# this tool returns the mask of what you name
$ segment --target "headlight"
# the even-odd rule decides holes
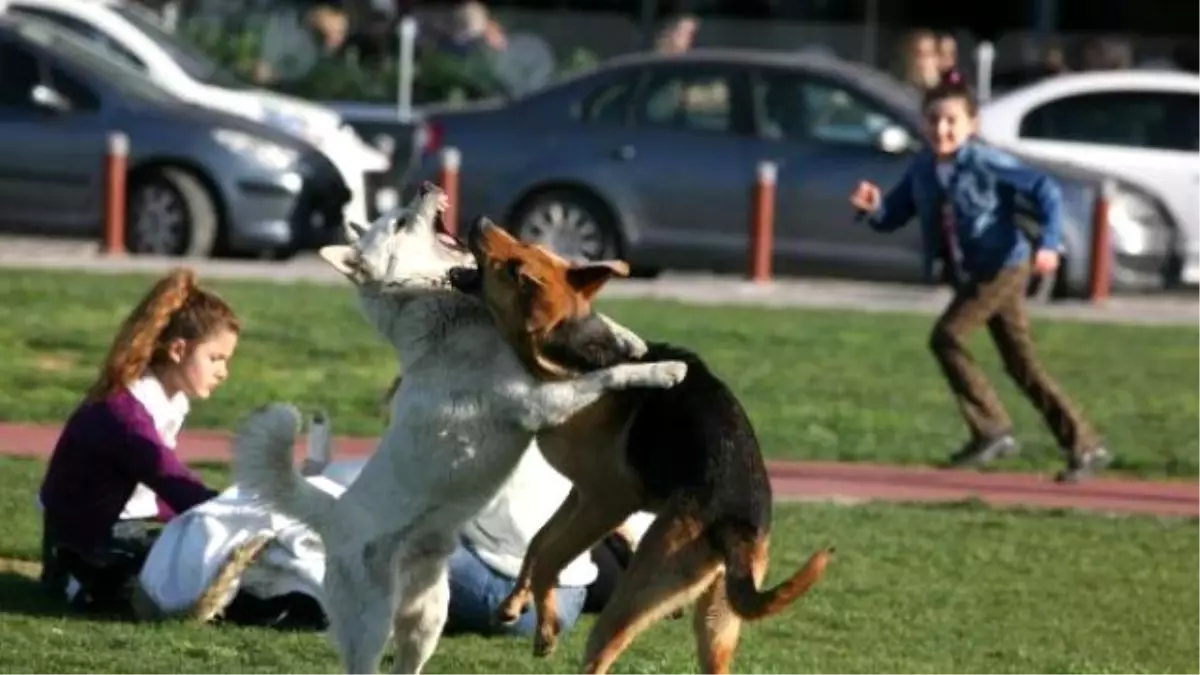
[[[248,158],[266,167],[276,170],[283,170],[292,165],[300,157],[298,152],[284,146],[243,132],[227,129],[218,129],[213,131],[212,136],[216,141],[230,151]]]
[[[1130,186],[1121,186],[1113,194],[1108,205],[1108,220],[1114,247],[1123,254],[1137,255],[1152,251],[1166,250],[1171,228],[1153,198]]]

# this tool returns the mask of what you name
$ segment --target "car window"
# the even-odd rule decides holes
[[[97,95],[83,83],[59,68],[51,67],[49,71],[49,81],[51,86],[71,103],[71,110],[75,112],[94,111],[100,109],[100,101]]]
[[[704,132],[730,132],[733,127],[733,85],[729,72],[698,68],[694,70],[659,73],[650,78],[635,106],[635,122],[638,126]]]
[[[251,85],[243,81],[231,71],[222,66],[200,49],[180,36],[167,31],[157,22],[152,12],[134,3],[120,3],[113,5],[113,10],[166,52],[175,63],[190,77],[197,81],[214,86],[233,89],[250,89]]]
[[[0,106],[15,108],[25,108],[32,107],[31,93],[34,87],[40,83],[40,77],[38,60],[34,55],[16,45],[0,43]]]
[[[764,73],[755,86],[754,95],[758,125],[763,136],[776,140],[815,141],[871,147],[875,147],[879,133],[884,129],[898,122],[882,108],[846,86],[798,74],[774,71]]]
[[[9,10],[14,14],[34,17],[50,22],[79,36],[101,47],[115,57],[142,71],[146,71],[146,65],[134,54],[91,24],[77,18],[48,9],[37,7],[14,7]]]
[[[621,126],[627,122],[630,104],[636,90],[637,78],[636,74],[630,73],[614,82],[605,83],[587,95],[582,102],[580,117],[583,121],[596,124]]]
[[[1019,134],[1021,138],[1193,152],[1200,149],[1200,97],[1194,94],[1167,92],[1102,92],[1071,96],[1045,104],[1027,113],[1021,120]]]

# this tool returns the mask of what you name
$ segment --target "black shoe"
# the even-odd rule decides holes
[[[1068,461],[1068,467],[1056,475],[1055,481],[1062,483],[1072,483],[1081,481],[1109,465],[1114,457],[1104,446],[1098,446],[1080,454],[1071,456]]]
[[[949,459],[948,466],[955,467],[977,466],[988,463],[996,459],[1016,454],[1019,450],[1018,445],[1014,437],[1009,432],[993,437],[975,439],[969,442]]]

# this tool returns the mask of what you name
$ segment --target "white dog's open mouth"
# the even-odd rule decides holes
[[[440,229],[436,234],[438,241],[446,247],[456,251],[467,251],[467,248],[464,242],[454,235]]]

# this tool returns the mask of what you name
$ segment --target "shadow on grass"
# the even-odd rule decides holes
[[[85,618],[92,621],[130,623],[136,620],[132,612],[90,612],[85,615],[69,608],[64,600],[56,598],[42,586],[37,578],[21,572],[5,570],[0,572],[0,614],[17,614],[45,618]]]

